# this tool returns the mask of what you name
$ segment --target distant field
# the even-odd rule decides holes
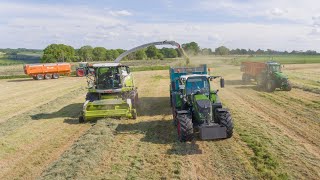
[[[248,61],[257,61],[264,62],[272,60],[270,61],[276,61],[282,64],[299,64],[316,63],[320,63],[320,55],[278,55],[270,56],[264,55],[262,56],[229,56],[229,58],[227,61],[231,62],[233,64],[238,65],[241,63],[239,62]]]

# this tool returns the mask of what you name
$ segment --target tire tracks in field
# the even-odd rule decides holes
[[[261,133],[264,132],[262,129],[265,129],[265,134],[264,136],[271,138],[268,143],[272,146],[278,147],[269,149],[270,151],[274,153],[278,156],[284,156],[288,159],[280,158],[284,161],[290,161],[285,164],[287,167],[287,171],[292,172],[292,169],[296,169],[292,175],[300,177],[303,172],[297,173],[303,169],[305,173],[309,175],[314,178],[320,175],[317,172],[319,166],[316,162],[320,160],[317,157],[318,147],[303,136],[301,137],[297,131],[289,125],[283,122],[284,120],[287,121],[291,119],[278,113],[282,109],[278,107],[273,110],[268,104],[264,104],[260,102],[261,98],[258,98],[256,93],[252,94],[253,90],[249,89],[247,91],[236,89],[232,87],[227,90],[229,91],[224,92],[224,96],[233,100],[231,105],[229,101],[229,106],[233,106],[233,112],[237,112],[244,113],[242,112],[245,108],[249,113],[246,116],[250,114],[254,114],[260,119],[264,119],[259,123],[264,123],[259,125],[255,124],[251,125],[250,123],[246,125],[248,129],[253,128],[249,126],[254,126],[254,128],[261,128]],[[299,152],[292,150],[298,147],[296,147],[291,143],[299,143]],[[287,138],[294,140],[290,143],[284,142]],[[304,142],[307,142],[312,148],[305,146]],[[240,124],[246,124],[246,121],[243,116],[244,121]],[[297,156],[298,153],[304,156],[302,157]],[[304,163],[307,169],[302,166],[300,166]],[[242,110],[238,109],[241,105]],[[287,150],[283,149],[284,147],[288,148]],[[282,153],[288,151],[290,151],[285,154]],[[232,105],[237,103],[237,106]],[[288,153],[292,155],[290,157]],[[292,165],[296,163],[296,166]],[[300,148],[302,145],[303,149]],[[239,115],[244,116],[244,114]],[[308,154],[304,153],[308,152]]]

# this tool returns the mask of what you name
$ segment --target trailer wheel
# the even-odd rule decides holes
[[[182,142],[191,141],[193,138],[193,127],[192,118],[187,114],[178,114],[177,117],[177,129],[179,141]]]
[[[51,79],[52,77],[52,75],[50,74],[45,74],[44,77],[46,79]]]
[[[217,110],[217,117],[218,121],[222,126],[226,127],[227,138],[228,138],[232,137],[233,131],[233,123],[231,115],[229,111],[225,111],[219,112]]]
[[[266,90],[267,92],[271,92],[275,91],[276,86],[275,88],[275,82],[272,80],[268,80],[266,86]]]
[[[44,78],[45,77],[41,74],[37,74],[36,77],[37,80],[43,80]]]
[[[247,84],[250,80],[250,76],[244,73],[242,76],[242,80],[243,84]]]
[[[54,79],[58,79],[60,76],[60,75],[55,73],[55,74],[52,75],[53,80]]]

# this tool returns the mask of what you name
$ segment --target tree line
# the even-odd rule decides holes
[[[123,49],[107,49],[103,47],[93,47],[88,45],[80,48],[76,49],[71,46],[63,44],[49,44],[44,50],[34,49],[28,49],[24,48],[12,49],[8,48],[4,49],[0,49],[0,51],[6,54],[8,58],[17,59],[19,53],[35,53],[39,54],[43,53],[41,58],[41,62],[66,62],[97,61],[113,61],[122,53],[126,51]],[[182,44],[182,47],[188,55],[222,55],[220,56],[229,55],[290,55],[288,54],[297,55],[320,55],[320,53],[312,50],[302,51],[298,51],[294,50],[290,52],[284,51],[278,51],[269,49],[265,50],[260,49],[256,50],[246,49],[230,49],[224,46],[217,47],[213,50],[210,48],[202,48],[195,42],[190,42],[188,43]],[[138,60],[155,59],[174,58],[181,57],[181,52],[177,49],[164,47],[159,49],[154,46],[150,46],[150,47],[137,51],[128,55],[124,60]]]
[[[40,62],[46,62],[50,63],[55,62],[75,62],[88,61],[86,62],[95,61],[112,61],[116,59],[119,55],[126,51],[122,49],[107,49],[103,47],[94,47],[87,45],[82,47],[78,49],[74,49],[73,47],[67,45],[61,44],[52,44],[48,46],[43,50],[43,55]],[[138,60],[153,59],[176,58],[181,56],[181,55],[178,49],[170,48],[165,48],[159,49],[154,46],[149,46],[149,47],[132,53],[123,59],[126,60]]]

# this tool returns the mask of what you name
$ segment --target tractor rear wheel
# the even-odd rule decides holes
[[[275,88],[275,82],[272,80],[268,80],[266,86],[266,90],[267,92],[271,92],[275,91],[276,86]]]
[[[181,143],[182,142],[191,141],[193,138],[193,125],[191,116],[187,114],[178,114],[177,117],[177,125],[178,137]]]
[[[233,131],[233,123],[231,115],[229,111],[221,111],[223,112],[218,112],[217,116],[218,120],[218,121],[222,126],[226,127],[227,138],[228,138],[232,137]]]

